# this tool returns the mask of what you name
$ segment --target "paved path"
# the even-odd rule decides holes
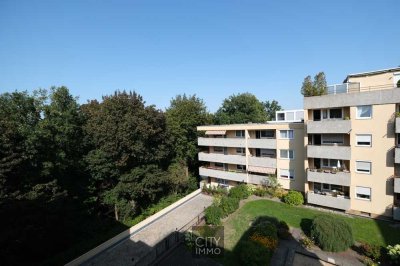
[[[203,194],[199,194],[157,220],[140,231],[132,235],[127,239],[110,249],[103,252],[84,264],[85,265],[98,265],[102,266],[107,265],[134,265],[137,261],[151,250],[151,247],[155,246],[158,242],[166,237],[177,229],[180,229],[197,216],[207,207],[212,204],[212,197]]]

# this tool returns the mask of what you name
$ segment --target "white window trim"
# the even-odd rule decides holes
[[[372,163],[371,161],[357,160],[356,161],[355,168],[355,172],[361,174],[371,175],[372,173]],[[359,171],[357,169],[357,162],[365,162],[370,164],[370,170],[369,172],[365,172]]]
[[[295,158],[295,154],[294,150],[286,149],[280,149],[279,152],[279,158],[283,160],[294,160]],[[281,151],[284,150],[288,151],[288,157],[281,157]],[[293,156],[291,159],[290,156],[290,151],[292,151]]]
[[[289,139],[294,139],[294,132],[295,134],[294,130],[284,130],[279,130],[279,139],[284,139],[288,140]],[[286,138],[282,138],[281,136],[281,132],[283,131],[287,131],[287,136],[289,137]],[[292,131],[293,132],[292,137],[293,138],[290,138],[290,136],[289,131]]]
[[[279,178],[284,180],[288,180],[292,181],[295,180],[295,171],[291,169],[279,169]],[[281,174],[282,170],[285,170],[289,172],[289,176],[286,179],[286,177],[282,177]],[[294,176],[292,177],[294,178],[290,178],[290,176]],[[292,172],[292,175],[291,174]]]
[[[372,134],[356,134],[356,146],[359,147],[372,147]],[[357,140],[357,136],[369,136],[371,137],[370,144],[371,145],[359,145]]]
[[[371,201],[372,199],[372,188],[368,187],[364,187],[362,188],[366,188],[370,189],[370,197],[369,199],[363,198],[358,197],[357,194],[357,187],[362,187],[360,186],[356,186],[354,191],[355,193],[355,199],[360,200],[367,201]]]
[[[356,106],[356,119],[359,120],[365,120],[372,119],[373,117],[373,106],[371,105],[360,105],[360,106]],[[359,117],[358,112],[358,107],[362,107],[361,106],[370,106],[371,108],[371,116],[369,117]]]

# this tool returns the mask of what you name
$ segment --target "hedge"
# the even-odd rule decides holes
[[[283,197],[284,202],[292,206],[296,206],[301,205],[304,203],[304,198],[301,192],[291,190],[288,194]]]

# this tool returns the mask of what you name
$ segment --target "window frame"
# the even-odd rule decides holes
[[[291,180],[289,181],[295,180],[295,171],[292,169],[279,169],[279,178],[282,179],[287,180]],[[282,176],[282,171],[287,171],[288,174],[287,177]]]
[[[282,139],[294,139],[294,130],[292,129],[288,129],[290,130],[279,130],[279,138]],[[282,137],[282,135],[280,135],[284,132],[286,132],[286,136],[288,137]],[[288,132],[292,132],[291,136],[292,135],[290,138],[290,134],[290,133]]]
[[[245,156],[246,154],[245,148],[239,147],[237,147],[236,150],[236,154],[238,155]],[[240,152],[237,151],[240,150]]]
[[[294,154],[294,150],[286,149],[279,149],[279,158],[282,159],[290,160],[294,160],[295,156]],[[283,151],[287,151],[287,153],[288,157],[282,157],[282,156],[281,152]],[[292,157],[290,157],[290,152],[292,152]]]
[[[372,134],[356,134],[356,146],[359,147],[372,147]],[[358,136],[370,136],[370,144],[368,145],[359,144],[359,141],[357,139]]]
[[[246,165],[237,164],[236,166],[236,170],[246,171]]]
[[[370,187],[356,186],[355,189],[355,198],[359,200],[370,201],[372,200],[372,188]],[[357,193],[357,188],[364,188],[369,189],[369,198],[358,197],[358,195],[366,195],[368,194],[363,194]]]
[[[275,134],[274,130],[260,130],[260,139],[273,139],[275,138]],[[271,137],[264,137],[262,136],[262,132],[270,132],[274,135]]]
[[[245,138],[245,130],[235,130],[235,137],[238,138]],[[237,133],[241,132],[240,133],[240,134]]]
[[[357,160],[356,161],[355,168],[355,172],[360,174],[364,174],[371,175],[372,173],[372,163],[371,161]],[[369,172],[361,171],[358,170],[357,164],[358,162],[369,163],[370,167]]]
[[[359,105],[361,106],[356,106],[356,119],[363,120],[372,119],[373,115],[373,105]],[[363,107],[367,107],[365,106],[369,106],[371,110],[370,113],[371,113],[369,117],[360,117],[359,114],[358,110],[360,110],[357,108]]]
[[[227,179],[217,178],[216,179],[216,183],[224,185],[229,185],[229,181]]]
[[[224,154],[225,149],[223,148],[225,147],[218,146],[214,146],[213,148],[213,152],[216,153],[220,154]],[[214,149],[216,148],[221,148],[222,150],[223,151],[218,151]]]

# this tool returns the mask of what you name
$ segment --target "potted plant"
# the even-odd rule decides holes
[[[348,116],[344,117],[344,120],[350,120],[350,118],[351,117]]]

